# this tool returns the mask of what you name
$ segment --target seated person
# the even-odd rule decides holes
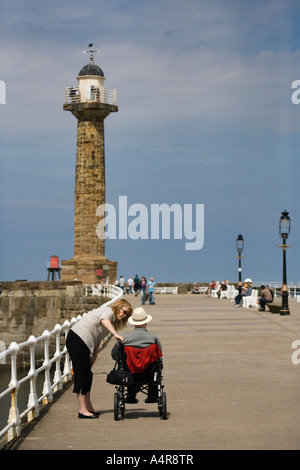
[[[268,286],[261,285],[261,296],[259,299],[260,308],[259,311],[265,311],[265,307],[266,303],[270,303],[273,302],[273,296]]]
[[[220,288],[217,293],[217,297],[218,295],[219,299],[222,291],[226,291],[228,288],[228,281],[224,280],[221,284]]]
[[[199,294],[200,292],[198,284],[195,283],[193,286],[192,294]]]
[[[123,334],[123,341],[124,351],[127,357],[127,365],[133,376],[134,380],[139,378],[149,382],[148,393],[148,398],[144,401],[148,403],[157,401],[157,385],[152,382],[149,374],[155,361],[159,359],[162,361],[162,346],[158,337],[154,334],[147,331],[147,324],[152,320],[152,316],[147,314],[142,307],[134,309],[132,316],[127,321],[135,327],[133,331]],[[128,393],[126,403],[137,403],[136,394],[138,390],[132,385],[128,385]],[[111,354],[113,359],[118,361],[122,347],[118,341],[113,348]]]
[[[207,288],[206,294],[210,294],[212,290],[215,290],[216,288],[216,281],[212,281],[209,285],[208,290]]]
[[[238,294],[235,298],[235,303],[234,307],[238,307],[241,305],[242,297],[246,296],[250,296],[252,293],[252,281],[247,279],[246,279],[243,287],[242,288],[242,293]]]

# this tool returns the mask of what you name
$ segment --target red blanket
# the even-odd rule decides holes
[[[131,346],[124,346],[124,351],[127,357],[127,364],[129,369],[131,373],[139,373],[145,370],[149,365],[162,357],[162,353],[160,347],[155,343],[149,346],[149,347],[141,349],[135,348]]]

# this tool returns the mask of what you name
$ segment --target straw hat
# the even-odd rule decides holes
[[[140,307],[133,310],[132,316],[129,317],[128,322],[133,325],[137,326],[138,325],[143,325],[151,321],[152,320],[152,316],[147,314],[143,308]]]

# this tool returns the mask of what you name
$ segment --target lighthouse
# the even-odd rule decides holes
[[[104,278],[106,282],[113,283],[117,277],[117,262],[108,260],[105,256],[105,240],[97,237],[96,230],[99,218],[96,214],[98,205],[105,204],[105,156],[104,121],[110,114],[118,111],[116,90],[110,90],[104,86],[105,78],[102,69],[94,63],[94,55],[97,51],[90,49],[90,61],[80,71],[77,78],[79,84],[65,88],[65,101],[63,109],[72,113],[77,120],[77,139],[75,185],[74,218],[74,255],[71,260],[61,260],[61,281],[68,281],[78,280],[85,284],[92,284],[101,282]]]

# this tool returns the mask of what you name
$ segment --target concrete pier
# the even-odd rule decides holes
[[[291,316],[260,312],[255,308],[234,308],[230,300],[209,298],[205,295],[170,295],[156,295],[156,306],[146,305],[144,309],[154,317],[148,328],[159,335],[163,345],[164,361],[164,383],[167,396],[168,420],[161,420],[158,413],[157,404],[144,404],[144,395],[138,394],[139,404],[126,405],[124,421],[114,421],[113,410],[114,386],[106,383],[106,374],[114,367],[110,355],[114,340],[101,352],[94,367],[94,380],[92,393],[93,405],[103,413],[97,420],[80,420],[77,416],[77,402],[71,386],[37,419],[10,448],[17,450],[159,450],[263,450],[300,449],[300,364],[293,364],[292,356],[297,350],[292,348],[293,341],[300,340],[300,304],[294,299],[289,299]],[[135,307],[140,305],[140,299],[133,296],[126,296]]]

